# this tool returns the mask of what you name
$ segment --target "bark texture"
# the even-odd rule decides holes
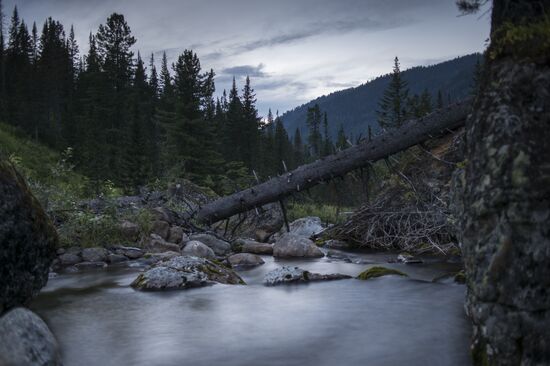
[[[464,171],[456,173],[457,215],[460,219],[461,244],[466,268],[468,293],[466,308],[474,324],[472,351],[475,365],[550,365],[550,66],[548,53],[542,59],[503,52],[492,56],[487,63],[482,88],[474,105],[474,112],[467,120],[466,149],[467,165]],[[494,39],[503,36],[498,32],[500,25],[534,23],[550,11],[550,1],[500,1],[494,0],[492,43],[506,44],[506,39]]]
[[[464,125],[466,118],[471,106],[471,100],[464,101],[437,111],[424,118],[408,122],[398,129],[390,131],[368,142],[365,142],[325,158],[300,167],[282,176],[277,177],[256,186],[217,200],[202,207],[198,212],[197,218],[202,223],[213,223],[271,202],[278,201],[291,194],[313,187],[321,182],[342,176],[351,171],[366,166],[371,162],[379,160],[418,144],[428,139],[448,133],[449,129],[454,129]]]

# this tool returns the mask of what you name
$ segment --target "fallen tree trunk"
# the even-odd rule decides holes
[[[435,137],[445,134],[449,130],[463,126],[471,106],[471,99],[464,101],[439,110],[421,119],[408,121],[401,128],[389,131],[375,138],[371,141],[364,142],[335,154],[302,166],[281,176],[274,178],[250,188],[219,199],[200,208],[197,214],[197,219],[202,223],[213,223],[266,204],[272,202],[278,201],[289,195],[313,187],[321,182],[340,177],[353,170],[357,169]]]

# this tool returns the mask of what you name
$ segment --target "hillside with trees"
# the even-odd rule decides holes
[[[322,111],[327,113],[329,121],[328,131],[330,136],[335,140],[342,129],[354,140],[360,137],[366,137],[370,126],[372,133],[376,133],[379,129],[377,110],[379,110],[379,103],[390,82],[391,74],[378,77],[371,81],[357,87],[335,92],[328,95],[322,96],[285,113],[281,116],[286,129],[293,134],[298,128],[303,136],[307,131],[306,120],[308,109],[318,104]],[[473,83],[473,77],[483,57],[479,54],[472,54],[430,66],[420,66],[402,71],[402,77],[409,87],[409,97],[418,98],[424,94],[428,95],[434,107],[446,106],[450,103],[458,101],[471,94]],[[390,59],[387,66],[391,65]]]

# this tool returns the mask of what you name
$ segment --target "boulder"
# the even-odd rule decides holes
[[[94,247],[96,248],[86,248],[82,250],[82,257],[83,261],[90,262],[103,262],[107,260],[108,251],[104,248],[98,247]]]
[[[15,308],[0,318],[0,365],[13,366],[19,365],[24,366],[61,366],[62,364],[60,352],[58,344],[54,336],[42,319],[29,310],[22,308]]]
[[[38,202],[29,190],[24,180],[9,163],[0,160],[0,314],[14,307],[27,304],[39,291],[47,283],[50,266],[56,255],[57,235],[50,221]]]
[[[400,271],[393,269],[378,266],[374,266],[364,271],[357,276],[357,279],[363,280],[367,280],[378,277],[390,275],[407,276],[406,274]]]
[[[179,252],[180,250],[180,246],[176,244],[167,242],[161,237],[155,234],[151,234],[151,238],[150,241],[147,246],[147,249],[151,251],[152,252],[163,252],[170,251]]]
[[[126,220],[125,220],[121,222],[120,227],[120,231],[122,235],[127,241],[134,242],[139,238],[140,231],[140,227],[136,224]]]
[[[199,241],[212,249],[216,255],[221,256],[228,254],[231,250],[231,244],[223,240],[219,239],[213,235],[209,234],[202,233],[200,234],[191,235],[190,240]]]
[[[351,276],[335,273],[337,274],[322,274],[309,272],[297,267],[293,267],[283,266],[267,273],[264,278],[264,284],[268,286],[272,286],[291,283],[302,283],[316,281],[325,281],[345,279],[351,278]]]
[[[261,243],[253,240],[247,239],[236,239],[233,244],[234,250],[245,253],[272,255],[273,253],[273,245],[268,243]],[[237,248],[239,250],[235,250]]]
[[[243,280],[232,270],[224,266],[215,263],[207,259],[203,258],[187,256],[178,256],[164,262],[160,262],[152,268],[141,274],[132,282],[131,286],[139,290],[157,290],[184,289],[205,286],[212,283],[233,284],[245,284]]]
[[[215,259],[215,253],[211,248],[200,242],[195,240],[187,242],[181,252],[182,255],[187,256],[193,256],[210,259]]]
[[[118,254],[109,254],[107,259],[109,263],[114,264],[124,262],[128,260],[128,259],[126,256]]]
[[[188,241],[188,238],[181,227],[177,226],[172,226],[169,231],[168,239],[166,239],[170,242],[178,244],[182,244],[183,242]]]
[[[123,255],[128,258],[131,259],[137,259],[143,256],[143,252],[142,249],[133,247],[118,246],[120,247],[115,247],[114,250],[115,254]]]
[[[140,264],[150,265],[169,260],[173,258],[181,255],[181,253],[173,251],[166,251],[168,252],[156,253],[146,253],[143,257],[139,259]]]
[[[78,263],[82,261],[82,258],[78,255],[70,253],[66,253],[59,256],[59,264],[63,266],[70,266]]]
[[[295,235],[302,236],[309,238],[314,235],[318,234],[324,230],[320,217],[304,217],[294,221],[289,225],[290,233]],[[285,230],[283,233],[287,232]]]
[[[259,256],[255,254],[245,253],[238,253],[228,257],[228,261],[232,266],[237,267],[252,267],[264,264],[264,260]]]
[[[152,234],[158,235],[160,237],[165,240],[168,239],[170,230],[170,226],[168,222],[159,220],[156,220],[152,222],[152,228],[151,230]]]
[[[169,224],[175,224],[177,220],[177,214],[167,208],[163,207],[156,207],[151,210],[151,213],[154,219],[158,221],[163,221]]]
[[[273,246],[273,256],[278,257],[323,257],[324,255],[322,251],[310,240],[303,236],[292,234],[283,234]]]

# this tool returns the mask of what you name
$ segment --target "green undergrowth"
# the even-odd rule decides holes
[[[349,214],[353,212],[354,209],[349,207],[339,207],[334,205],[319,203],[301,203],[295,202],[287,204],[287,210],[288,218],[290,221],[309,216],[319,217],[323,223],[335,224],[344,222]]]

